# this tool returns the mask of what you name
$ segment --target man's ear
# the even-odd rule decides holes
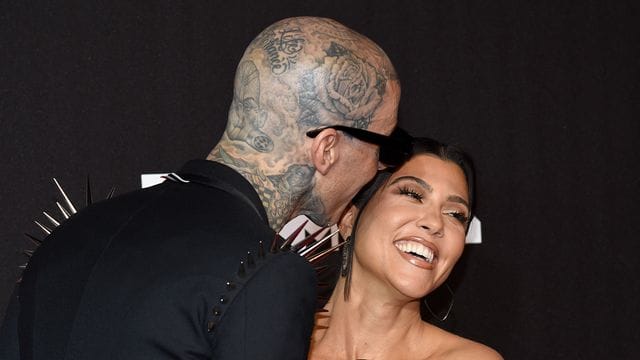
[[[352,234],[354,222],[357,216],[359,210],[354,204],[350,204],[345,210],[339,221],[338,227],[343,238],[345,239]]]
[[[338,142],[337,130],[329,128],[322,131],[314,138],[311,147],[311,159],[316,170],[323,175],[325,175],[333,164],[338,160],[337,142]]]

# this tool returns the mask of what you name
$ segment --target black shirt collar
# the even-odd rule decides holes
[[[178,174],[190,175],[194,175],[204,179],[203,183],[207,183],[207,179],[215,182],[219,182],[223,183],[237,191],[247,199],[253,206],[253,207],[268,225],[268,217],[260,199],[257,193],[251,184],[241,175],[233,169],[223,164],[217,162],[201,159],[189,160],[180,170]]]

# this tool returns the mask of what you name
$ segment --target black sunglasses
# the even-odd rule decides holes
[[[339,125],[332,125],[308,131],[306,135],[311,138],[315,138],[322,131],[329,128],[341,131],[360,140],[379,146],[379,161],[387,166],[393,167],[401,165],[409,158],[411,154],[413,138],[405,131],[400,128],[396,127],[392,133],[388,136],[380,134],[357,128]]]

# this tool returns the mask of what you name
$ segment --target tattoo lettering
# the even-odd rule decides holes
[[[264,38],[262,46],[267,55],[268,60],[273,74],[280,75],[284,73],[297,62],[298,53],[302,50],[305,42],[301,28],[288,29],[276,30]]]
[[[299,121],[304,124],[314,126],[324,124],[328,125],[332,123],[331,119],[337,115],[354,123],[356,127],[367,128],[375,111],[381,103],[386,87],[386,78],[378,72],[376,68],[365,60],[354,55],[347,49],[333,41],[325,51],[326,55],[322,65],[301,77],[299,101],[301,111]]]
[[[273,141],[269,136],[260,130],[264,124],[267,118],[267,112],[260,108],[260,82],[258,69],[252,61],[243,61],[238,67],[235,86],[234,87],[234,99],[230,110],[229,119],[230,129],[227,133],[230,139],[245,142],[257,151],[265,153],[273,151]]]

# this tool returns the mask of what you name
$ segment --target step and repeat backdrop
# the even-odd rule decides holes
[[[0,128],[2,132],[0,172],[0,317],[3,313],[32,243],[25,233],[41,238],[44,234],[34,222],[47,222],[43,211],[58,216],[56,178],[79,208],[84,202],[89,177],[93,201],[107,197],[114,186],[116,195],[141,187],[140,174],[172,172],[191,158],[204,158],[223,132],[231,98],[234,72],[245,47],[266,26],[284,17],[307,15],[331,17],[375,40],[392,58],[402,82],[400,124],[414,134],[430,136],[459,145],[472,154],[477,167],[478,217],[481,221],[481,242],[469,243],[449,282],[456,294],[452,315],[440,326],[492,346],[509,359],[631,359],[639,351],[638,281],[640,158],[638,149],[639,125],[638,5],[634,2],[420,1],[282,1],[277,3],[241,1],[179,3],[175,1],[46,3],[4,2],[0,5]]]

